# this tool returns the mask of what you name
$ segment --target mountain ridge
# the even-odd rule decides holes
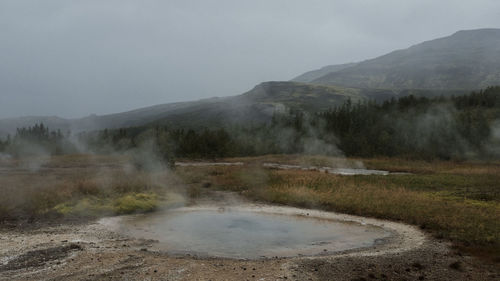
[[[358,63],[344,63],[346,64],[342,64],[328,65],[323,67],[319,69],[313,70],[302,74],[296,77],[289,81],[291,81],[305,83],[309,83],[314,80],[320,78],[325,75],[334,72],[339,71],[346,68],[351,67],[357,64]]]
[[[500,85],[500,29],[461,30],[449,36],[427,41],[371,59],[359,62],[339,65],[331,65],[299,75],[290,81],[274,81],[262,82],[249,91],[235,96],[210,98],[192,101],[161,104],[118,113],[102,115],[92,115],[82,118],[66,119],[55,116],[41,116],[0,119],[0,136],[15,133],[16,128],[32,126],[36,123],[43,123],[52,129],[76,132],[153,124],[162,124],[170,126],[206,127],[211,126],[227,126],[233,124],[267,122],[275,112],[288,108],[295,108],[310,111],[321,111],[341,104],[348,99],[355,101],[368,100],[382,101],[394,97],[409,95],[426,96],[461,94],[489,86]],[[318,78],[324,71],[329,73]],[[293,80],[309,81],[305,83]]]
[[[280,111],[284,108],[295,108],[313,111],[325,110],[331,107],[342,104],[347,99],[356,100],[362,100],[367,98],[366,94],[357,89],[317,85],[285,81],[271,81],[260,83],[250,90],[237,96],[211,98],[194,101],[161,104],[118,113],[102,115],[92,115],[81,118],[68,119],[57,117],[40,116],[0,119],[0,136],[15,133],[16,128],[32,126],[37,123],[43,123],[51,129],[59,129],[65,132],[70,131],[75,133],[86,131],[145,125],[150,124],[158,124],[182,127],[206,127],[213,126],[220,127],[228,125],[250,122],[266,122],[270,120],[275,111]]]
[[[405,49],[397,50],[378,57],[360,62],[353,66],[329,73],[310,82],[319,85],[335,85],[347,87],[378,89],[395,89],[399,90],[407,89],[442,90],[475,90],[500,84],[500,29],[490,29],[464,30],[458,31],[449,36],[422,42]]]

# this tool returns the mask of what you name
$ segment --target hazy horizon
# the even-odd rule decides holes
[[[334,1],[219,1],[212,3],[205,1],[114,1],[1,1],[0,6],[0,32],[2,39],[0,46],[0,118],[47,115],[74,118],[95,114],[99,115],[127,111],[151,105],[241,94],[262,81],[289,80],[300,74],[326,65],[360,61],[372,58],[425,41],[450,35],[460,30],[500,27],[500,2],[488,0],[460,3],[450,0],[437,2],[431,1],[352,1],[348,2]]]

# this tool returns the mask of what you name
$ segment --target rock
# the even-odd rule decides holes
[[[452,263],[448,266],[451,268],[458,271],[463,271],[463,267],[461,262],[460,261],[456,261]]]

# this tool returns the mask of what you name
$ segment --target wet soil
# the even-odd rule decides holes
[[[39,267],[44,265],[45,263],[66,258],[72,250],[80,250],[83,248],[77,244],[71,244],[66,246],[60,246],[49,248],[30,251],[26,252],[9,260],[3,265],[0,266],[0,272],[13,270],[17,270],[29,267]]]

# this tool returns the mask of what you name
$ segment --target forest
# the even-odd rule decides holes
[[[341,106],[322,112],[313,113],[299,110],[290,110],[275,114],[269,122],[256,125],[242,125],[219,128],[208,128],[197,130],[186,128],[180,129],[152,124],[147,126],[122,128],[80,133],[76,135],[64,134],[59,131],[51,131],[41,123],[29,128],[19,128],[14,136],[0,140],[0,151],[16,157],[35,153],[40,150],[52,154],[83,152],[101,153],[122,152],[145,146],[152,148],[156,153],[169,162],[176,158],[213,158],[275,154],[311,154],[353,156],[359,157],[394,156],[425,160],[440,159],[450,160],[494,158],[500,156],[500,87],[490,87],[483,90],[460,96],[430,98],[426,97],[407,96],[396,98],[380,103],[370,101],[355,103],[348,101]]]

